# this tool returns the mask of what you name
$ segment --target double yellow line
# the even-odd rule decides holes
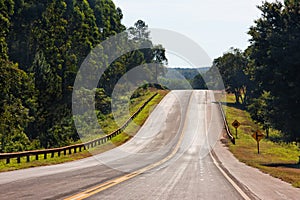
[[[161,165],[169,160],[176,154],[179,149],[183,139],[185,127],[186,125],[186,115],[188,111],[190,108],[190,103],[193,92],[192,92],[189,97],[188,106],[184,116],[185,121],[184,122],[183,128],[182,128],[180,137],[177,143],[175,148],[173,150],[168,156],[161,160],[153,164],[147,166],[134,172],[128,174],[108,181],[104,183],[98,185],[85,191],[79,193],[73,196],[64,199],[67,200],[80,200],[85,199],[89,197],[107,189],[139,175],[143,173]]]

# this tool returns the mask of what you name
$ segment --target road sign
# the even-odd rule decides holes
[[[238,132],[237,134],[238,130],[237,132],[238,127],[241,125],[236,119],[232,124],[233,128],[234,126],[236,130],[236,138],[238,138]]]
[[[236,119],[232,124],[232,126],[236,128],[236,129],[241,125]]]
[[[262,131],[258,130],[256,132],[252,134],[252,137],[258,142],[266,136],[262,133],[260,132]]]
[[[263,133],[259,130],[257,130],[253,135],[252,133],[252,137],[257,141],[257,147],[258,155],[260,152],[259,143],[261,139],[263,139],[265,137]]]

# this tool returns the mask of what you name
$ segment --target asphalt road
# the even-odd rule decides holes
[[[121,146],[112,150],[96,156],[78,161],[52,166],[35,168],[4,173],[0,173],[0,199],[66,199],[79,199],[83,197],[90,199],[187,199],[244,199],[239,192],[220,170],[210,153],[211,149],[218,140],[222,130],[222,122],[211,91],[171,91],[163,100],[152,113],[144,125],[133,139]]]

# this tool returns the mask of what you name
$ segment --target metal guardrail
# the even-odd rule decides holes
[[[224,122],[224,126],[227,134],[232,143],[235,144],[235,138],[230,131],[229,128],[226,118],[224,111],[222,107],[222,104],[219,102],[218,101],[219,106],[222,116]]]
[[[114,137],[118,135],[125,130],[125,129],[129,124],[142,110],[158,93],[156,93],[153,95],[134,113],[132,115],[120,128],[109,134],[100,138],[90,141],[84,143],[67,146],[58,148],[47,149],[41,150],[36,150],[19,152],[11,153],[0,153],[0,160],[2,159],[6,159],[6,164],[10,164],[10,159],[16,158],[17,159],[17,163],[21,163],[21,159],[22,157],[26,157],[26,162],[30,162],[30,158],[31,156],[35,156],[35,160],[38,160],[40,155],[44,155],[44,159],[47,159],[48,154],[51,154],[51,158],[53,158],[56,152],[59,158],[61,154],[65,155],[80,152],[87,149],[92,148],[98,145],[103,144],[110,140]]]

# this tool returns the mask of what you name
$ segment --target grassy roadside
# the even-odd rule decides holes
[[[21,158],[21,162],[19,165],[16,161],[16,159],[12,159],[10,164],[6,164],[4,159],[0,161],[0,172],[10,171],[15,170],[29,168],[31,167],[44,166],[56,164],[73,161],[92,156],[92,155],[104,152],[111,149],[124,143],[133,137],[138,131],[140,127],[146,120],[153,109],[163,98],[169,91],[157,90],[153,90],[136,99],[131,105],[130,110],[133,111],[137,110],[144,102],[156,92],[159,94],[149,102],[146,106],[138,115],[134,120],[135,123],[130,123],[128,127],[122,133],[115,137],[110,141],[104,144],[98,146],[94,148],[77,153],[59,157],[55,153],[55,155],[52,159],[50,154],[47,155],[47,159],[45,160],[43,155],[39,155],[39,160],[33,160],[33,157],[31,162],[26,163],[26,158]],[[108,118],[108,119],[105,123],[105,128],[107,132],[111,131],[116,129],[116,124],[112,122],[112,118]]]
[[[235,129],[230,125],[235,119],[239,121],[241,125],[238,129],[238,139],[236,139],[236,145],[229,143],[229,149],[240,161],[245,163],[250,166],[255,167],[261,170],[262,172],[267,173],[274,177],[280,178],[284,181],[291,183],[295,187],[300,188],[300,165],[296,163],[298,163],[299,149],[295,144],[288,144],[281,142],[273,142],[268,139],[262,139],[260,142],[260,154],[257,154],[257,143],[252,137],[253,132],[258,129],[262,130],[258,125],[253,122],[248,112],[235,105],[234,104],[235,100],[233,95],[227,95],[226,100],[227,105],[223,105],[226,116],[231,131],[235,136]],[[280,133],[275,130],[270,130],[270,138],[278,138]]]

